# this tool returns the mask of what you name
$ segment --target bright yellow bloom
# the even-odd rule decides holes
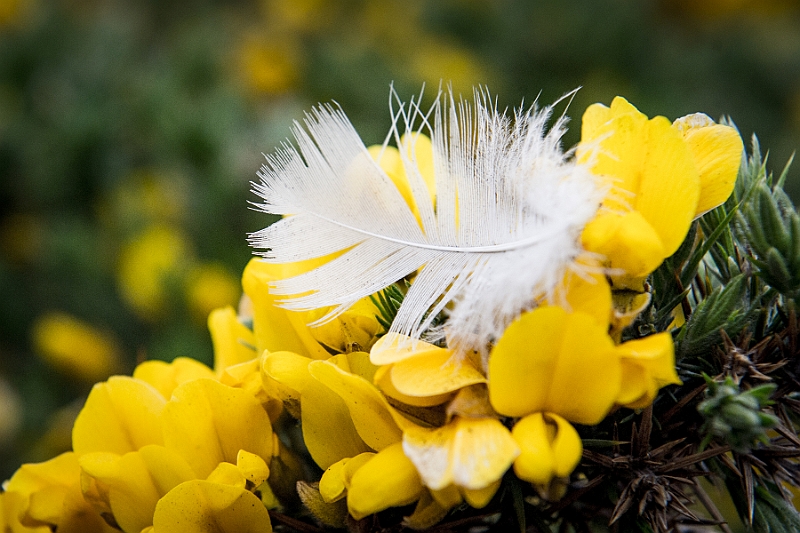
[[[442,490],[451,485],[468,490],[481,490],[496,484],[519,455],[520,450],[510,433],[497,419],[488,417],[474,418],[457,417],[445,425],[437,429],[411,428],[406,430],[403,440],[403,448],[406,454],[415,465],[425,485],[433,490]]]
[[[152,524],[154,510],[159,499],[180,483],[197,477],[189,465],[178,453],[158,445],[147,445],[136,451],[122,455],[106,452],[96,452],[83,455],[79,461],[83,474],[92,480],[91,490],[86,492],[96,495],[98,507],[109,509],[117,525],[126,533],[137,533]]]
[[[260,403],[250,394],[245,391],[227,386],[210,379],[200,379],[185,383],[175,389],[161,416],[161,424],[165,446],[181,455],[189,463],[198,478],[205,478],[222,462],[236,463],[239,451],[243,450],[256,454],[266,461],[271,460],[273,439],[270,420]]]
[[[296,312],[283,309],[277,306],[275,297],[269,293],[269,284],[274,281],[299,274],[324,262],[329,258],[287,264],[273,264],[257,259],[250,260],[243,274],[244,292],[252,300],[253,316],[253,329],[256,341],[256,349],[260,354],[265,349],[271,351],[287,351],[317,359],[327,359],[332,353],[365,350],[371,347],[381,329],[380,325],[375,317],[377,311],[369,301],[362,300],[333,320],[320,326],[312,328],[307,325],[325,314],[328,310],[318,310],[307,312]]]
[[[542,493],[547,494],[548,486],[553,478],[567,478],[578,464],[582,453],[582,442],[575,428],[560,416],[552,413],[535,413],[521,419],[513,428],[512,435],[522,450],[514,464],[514,470],[518,477],[536,485]]]
[[[354,518],[359,519],[390,507],[406,505],[418,500],[424,491],[418,472],[414,465],[403,452],[402,445],[398,442],[384,449],[373,456],[359,468],[352,476],[348,493],[348,510]]]
[[[610,268],[622,270],[612,274],[615,287],[642,290],[642,280],[679,247],[696,215],[722,203],[730,192],[742,154],[741,140],[733,128],[706,124],[695,126],[695,121],[689,119],[672,124],[664,117],[649,119],[623,98],[616,97],[609,108],[595,103],[584,112],[579,159],[592,164],[592,171],[606,181],[609,192],[597,217],[586,226],[581,239],[586,249],[604,255]]]
[[[159,391],[146,382],[129,377],[113,376],[106,382],[95,384],[73,427],[73,451],[80,455],[91,452],[100,451],[122,454],[138,450],[147,444],[163,444],[160,418],[167,401]]]
[[[580,312],[570,313],[559,307],[545,306],[523,314],[518,320],[511,324],[491,352],[489,363],[489,393],[491,404],[497,412],[503,415],[518,417],[538,412],[545,412],[558,414],[571,421],[583,424],[597,424],[604,418],[614,404],[620,387],[621,367],[613,342],[602,327],[590,316]]]
[[[385,394],[408,405],[423,407],[441,404],[453,398],[454,394],[462,388],[481,383],[486,383],[486,379],[482,372],[476,368],[470,360],[459,361],[455,359],[451,350],[396,334],[390,333],[380,339],[373,347],[370,353],[370,362],[381,366],[375,374],[375,382]]]
[[[6,516],[5,521],[0,520],[0,525],[5,525],[13,533],[19,533],[33,531],[50,531],[54,527],[60,532],[65,531],[69,533],[109,533],[114,531],[84,499],[81,493],[80,470],[76,454],[69,451],[43,463],[27,464],[20,467],[10,480],[3,484],[4,493],[0,494],[0,503],[6,512],[15,512],[15,517]]]
[[[257,357],[255,349],[256,341],[252,330],[242,323],[233,307],[229,306],[213,310],[208,317],[208,327],[211,335],[214,351],[214,358],[215,372],[219,375],[228,367],[249,361]]]
[[[180,484],[158,501],[153,518],[153,533],[271,533],[272,529],[269,514],[265,506],[253,493],[238,486],[203,480],[192,480]]]
[[[743,143],[740,135],[733,127],[717,124],[705,114],[696,113],[676,119],[672,125],[680,131],[691,153],[700,176],[701,189],[695,216],[699,216],[725,202],[732,192],[739,169],[743,151]]]
[[[90,382],[101,380],[106,378],[121,366],[118,342],[111,333],[102,331],[97,328],[74,317],[63,313],[50,313],[39,317],[33,328],[33,343],[36,350],[43,358],[57,368],[71,375]]]
[[[522,452],[513,464],[518,477],[533,482],[543,495],[551,495],[548,487],[553,479],[566,477],[578,464],[582,450],[579,436],[569,422],[591,425],[599,423],[617,403],[635,409],[650,405],[660,387],[680,383],[675,370],[673,342],[669,333],[662,333],[616,345],[608,335],[607,328],[591,316],[578,311],[569,313],[561,307],[543,306],[524,314],[508,328],[491,352],[489,362],[489,397],[492,405],[499,414],[521,418],[511,431]]]
[[[621,356],[622,370],[622,384],[619,396],[616,400],[618,404],[634,409],[646,407],[654,400],[659,389],[670,384],[682,384],[675,370],[674,349],[672,339],[669,333],[659,333],[640,339],[626,342],[617,347],[617,353]]]
[[[159,391],[165,400],[169,400],[175,388],[186,382],[202,378],[215,378],[215,374],[204,364],[194,359],[183,357],[175,358],[171,363],[158,360],[145,361],[137,366],[134,371],[132,377],[147,383],[151,385]]]

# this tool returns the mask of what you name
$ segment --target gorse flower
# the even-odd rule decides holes
[[[731,192],[741,157],[741,139],[733,128],[694,114],[672,122],[662,117],[648,119],[622,98],[587,109],[577,153],[560,148],[567,118],[552,118],[552,107],[517,112],[513,120],[497,110],[484,92],[468,104],[443,93],[426,113],[416,100],[393,109],[392,145],[365,147],[340,109],[320,107],[294,130],[299,150],[286,146],[268,159],[255,186],[263,211],[284,215],[279,222],[250,236],[251,244],[266,250],[244,268],[240,306],[215,309],[208,318],[215,356],[214,369],[188,358],[140,363],[131,377],[115,376],[94,386],[73,427],[72,451],[44,463],[22,466],[0,493],[0,524],[13,531],[270,532],[275,518],[292,528],[299,502],[323,525],[362,531],[374,527],[426,529],[459,512],[463,527],[481,526],[495,514],[469,515],[468,509],[511,509],[521,523],[532,514],[538,528],[588,529],[608,495],[620,494],[611,523],[635,507],[659,533],[667,530],[664,507],[682,498],[667,487],[711,470],[690,470],[693,447],[709,446],[713,438],[736,442],[734,422],[725,433],[708,431],[704,443],[687,434],[650,448],[656,408],[669,419],[702,390],[680,400],[660,390],[693,379],[693,372],[677,372],[675,357],[683,337],[670,333],[669,315],[679,304],[692,324],[691,305],[683,285],[660,294],[648,282],[684,276],[680,269],[704,260],[681,257],[699,237],[682,246],[695,219],[711,220]],[[775,422],[780,418],[762,413],[770,385],[748,415]],[[767,361],[747,368],[754,375],[783,367]],[[726,367],[735,370],[745,356],[735,351]],[[694,454],[706,460],[730,449],[721,448]],[[613,448],[613,457],[592,450],[599,443]],[[630,499],[650,487],[661,494]],[[667,433],[684,422],[671,422],[658,429]],[[712,282],[693,280],[699,294]],[[582,495],[591,493],[591,505],[581,507]],[[724,276],[705,264],[704,275]],[[672,452],[673,466],[657,462]],[[795,316],[783,310],[768,317]]]

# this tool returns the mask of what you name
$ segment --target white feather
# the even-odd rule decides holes
[[[412,150],[400,149],[402,160],[419,213],[421,224],[387,174],[375,162],[342,110],[325,104],[306,116],[304,127],[296,123],[293,131],[299,150],[287,144],[266,160],[253,191],[264,200],[256,207],[268,213],[284,215],[284,219],[250,236],[250,242],[268,262],[282,263],[326,256],[337,251],[344,254],[309,272],[274,283],[269,290],[283,298],[279,304],[293,311],[335,306],[320,322],[332,319],[356,301],[416,272],[415,278],[390,330],[419,339],[440,311],[451,308],[444,330],[433,334],[446,335],[449,345],[460,350],[484,350],[521,312],[534,306],[537,295],[552,295],[556,285],[581,251],[579,237],[583,226],[594,216],[603,195],[591,173],[560,146],[568,118],[561,115],[548,130],[552,107],[517,112],[513,120],[498,111],[485,92],[476,94],[474,104],[455,100],[451,94],[441,92],[429,112],[423,113],[416,100],[393,111],[392,135],[400,146],[401,134],[419,132],[429,135],[433,145],[436,193],[434,206]]]

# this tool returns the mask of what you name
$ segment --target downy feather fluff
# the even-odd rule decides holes
[[[413,98],[406,108],[393,91],[393,126],[387,138],[396,140],[420,217],[415,216],[391,179],[372,158],[342,109],[324,104],[305,116],[305,127],[295,122],[296,148],[286,143],[266,160],[252,189],[264,201],[255,208],[284,218],[249,237],[266,261],[278,263],[298,261],[343,252],[340,256],[307,273],[274,282],[269,290],[281,298],[279,305],[294,311],[334,306],[318,323],[332,319],[358,300],[417,272],[390,330],[414,338],[447,336],[448,345],[459,351],[474,350],[482,353],[521,312],[534,306],[536,296],[550,295],[568,268],[578,269],[574,259],[581,251],[579,238],[582,228],[594,215],[603,196],[590,172],[560,146],[568,118],[560,116],[548,130],[553,106],[516,111],[513,120],[498,110],[485,92],[476,92],[474,102],[457,101],[451,93],[441,92],[429,111],[424,112]],[[432,138],[436,191],[433,203],[411,147],[403,147],[400,138],[404,133],[423,133]],[[427,332],[431,322],[442,309],[449,313],[443,331]]]

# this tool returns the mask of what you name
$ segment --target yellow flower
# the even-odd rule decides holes
[[[75,422],[72,435],[73,451],[78,454],[100,451],[121,454],[138,450],[144,446],[151,444],[163,444],[161,425],[161,415],[167,401],[158,390],[144,381],[124,376],[113,376],[106,382],[95,384]]]
[[[543,496],[554,497],[551,484],[554,479],[567,477],[578,464],[582,451],[581,439],[569,422],[591,425],[599,423],[617,403],[632,408],[645,407],[653,401],[659,388],[669,384],[680,384],[675,369],[673,343],[669,333],[662,333],[616,345],[607,333],[608,326],[589,315],[579,311],[571,313],[557,306],[543,306],[524,314],[508,328],[491,352],[489,362],[489,397],[492,405],[499,414],[520,418],[511,432],[522,452],[513,464],[517,476],[533,483]]]
[[[218,264],[211,263],[195,266],[189,271],[186,282],[186,296],[188,305],[192,314],[203,322],[213,310],[229,305],[237,304],[241,294],[240,283],[225,268]]]
[[[190,244],[185,235],[175,228],[165,225],[153,225],[133,240],[125,245],[120,257],[118,271],[118,282],[123,299],[144,319],[154,320],[165,311],[170,301],[169,288],[170,279],[179,279],[190,254]]]
[[[169,400],[175,388],[186,382],[202,378],[215,378],[215,374],[204,364],[194,359],[183,357],[175,358],[171,363],[158,360],[145,361],[137,366],[133,373],[132,377],[147,383],[157,389],[165,400]]]
[[[273,441],[271,424],[268,415],[257,400],[248,392],[227,386],[210,379],[200,379],[184,383],[174,390],[171,400],[164,407],[161,418],[164,446],[180,454],[187,462],[199,478],[206,478],[222,461],[235,464],[240,450],[244,450],[259,456],[267,463],[271,458]]]
[[[484,503],[487,503],[499,485],[499,481],[520,453],[520,449],[508,430],[495,418],[486,417],[474,418],[455,417],[452,421],[442,427],[434,429],[418,428],[409,428],[404,432],[403,447],[406,455],[416,467],[426,486],[433,490],[441,490],[453,485],[462,491],[479,491],[489,488],[490,492]]]
[[[269,514],[266,508],[255,494],[238,486],[203,480],[191,480],[177,486],[159,500],[154,512],[152,533],[271,533],[272,529]]]
[[[390,333],[380,339],[373,347],[370,353],[370,361],[380,367],[375,374],[374,380],[385,394],[407,405],[425,407],[441,404],[453,398],[456,392],[462,388],[481,383],[486,383],[486,379],[482,372],[476,368],[470,360],[459,361],[455,359],[451,350],[396,334]]]
[[[659,389],[664,386],[671,384],[682,384],[675,370],[674,349],[672,339],[669,333],[658,333],[642,339],[629,341],[622,344],[616,349],[621,358],[622,368],[622,386],[616,402],[621,405],[634,409],[646,407],[654,400]]]
[[[354,518],[359,519],[390,507],[407,505],[419,499],[424,489],[417,470],[413,464],[403,452],[402,445],[398,442],[384,449],[373,456],[353,474],[348,491],[348,510]]]
[[[269,291],[271,282],[296,275],[325,262],[328,258],[322,259],[286,264],[273,264],[257,259],[252,259],[245,269],[243,276],[244,292],[252,302],[253,324],[257,351],[287,351],[317,359],[327,359],[332,353],[365,350],[370,348],[381,328],[375,316],[377,311],[369,301],[362,300],[333,320],[318,327],[309,327],[309,323],[327,313],[327,309],[307,312],[297,312],[279,308],[276,299]]]
[[[582,442],[575,428],[563,418],[553,413],[535,413],[521,419],[513,428],[512,435],[522,450],[514,464],[514,470],[518,477],[534,484],[542,494],[550,496],[549,485],[554,478],[567,478],[579,463],[582,452]]]
[[[674,126],[664,117],[647,118],[623,98],[616,97],[609,108],[596,103],[584,112],[579,160],[592,164],[592,171],[606,181],[609,192],[598,215],[584,229],[582,240],[586,250],[604,255],[610,267],[623,271],[611,274],[615,287],[642,290],[643,279],[679,247],[696,215],[723,202],[732,189],[742,152],[741,140],[733,128],[705,123],[698,125],[695,119],[680,120]]]
[[[93,452],[81,456],[79,462],[84,475],[91,479],[91,488],[88,492],[95,495],[98,507],[108,509],[118,527],[127,533],[137,533],[152,524],[154,510],[159,499],[180,483],[197,477],[185,460],[179,454],[162,446],[148,444],[137,451],[122,455],[106,452]]]
[[[501,415],[517,417],[539,412],[555,413],[571,421],[583,424],[597,424],[604,418],[613,405],[619,391],[621,376],[621,365],[613,343],[606,331],[590,316],[581,312],[569,313],[560,307],[544,306],[523,314],[518,320],[511,324],[491,352],[489,360],[489,395],[492,406]]]
[[[210,368],[190,359],[179,359],[170,364],[153,361],[144,363],[137,368],[132,378],[117,376],[95,386],[77,420],[73,432],[73,447],[78,454],[83,476],[82,487],[85,498],[96,510],[108,514],[125,533],[138,533],[152,525],[158,502],[166,497],[177,498],[171,491],[186,482],[200,480],[237,487],[236,501],[251,498],[240,494],[263,485],[269,475],[268,463],[272,460],[274,440],[270,418],[262,403],[252,391],[221,384]],[[211,489],[227,502],[231,489]],[[210,506],[222,513],[229,503],[210,502]],[[273,502],[272,492],[265,485],[262,491]],[[228,372],[248,362],[227,368],[222,377],[230,376]],[[257,362],[254,358],[253,374],[257,375]],[[262,510],[265,505],[256,498]]]
[[[116,340],[111,333],[102,331],[72,316],[62,313],[49,313],[40,317],[34,325],[32,334],[34,347],[43,358],[57,368],[73,376],[88,381],[98,381],[106,378],[121,366],[121,359],[120,349]]]
[[[21,466],[8,482],[3,485],[4,492],[0,494],[0,505],[4,510],[0,514],[13,512],[15,516],[6,515],[5,520],[0,520],[0,525],[4,525],[13,533],[49,531],[55,529],[72,533],[84,532],[89,533],[110,533],[114,531],[103,519],[82,497],[80,470],[76,454],[67,452],[45,462]]]
[[[256,341],[252,330],[243,324],[232,307],[228,306],[213,311],[209,314],[208,325],[213,345],[215,372],[219,375],[228,367],[249,361],[257,357],[255,349]]]
[[[691,153],[700,176],[701,189],[695,216],[699,216],[725,202],[732,192],[739,169],[743,151],[743,143],[740,135],[733,127],[717,124],[705,114],[695,113],[676,119],[673,124],[682,135]]]

